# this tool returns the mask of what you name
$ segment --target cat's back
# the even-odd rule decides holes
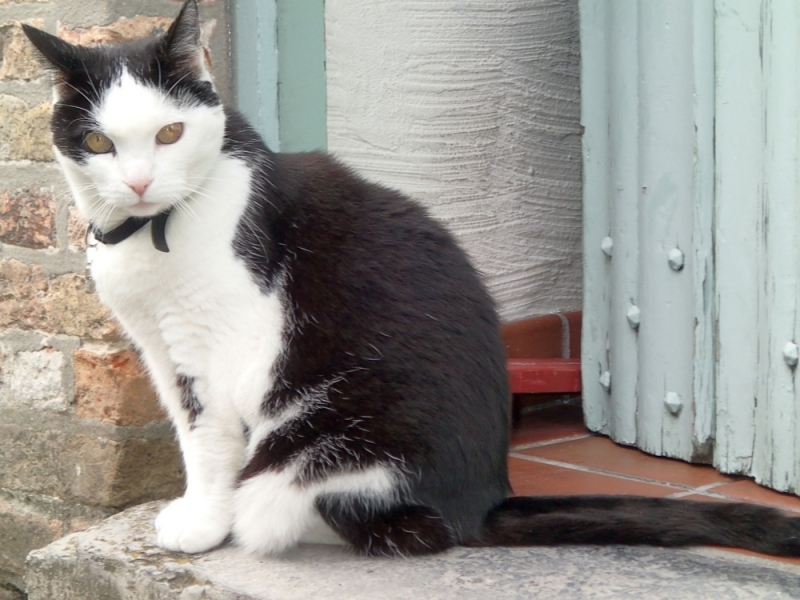
[[[355,292],[360,296],[413,312],[415,306],[432,318],[440,310],[455,318],[461,313],[464,317],[481,315],[494,326],[496,322],[492,301],[473,266],[448,230],[431,216],[421,204],[392,189],[367,181],[330,156],[321,153],[279,154],[276,160],[277,177],[289,217],[281,230],[275,232],[287,249],[300,249],[296,257],[287,257],[296,268],[320,267],[314,278],[320,280],[326,272],[343,284],[340,293]]]

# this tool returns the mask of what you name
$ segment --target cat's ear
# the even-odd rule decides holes
[[[57,37],[39,29],[26,24],[22,24],[23,31],[53,72],[53,103],[59,102],[65,92],[64,83],[69,79],[70,75],[80,69],[85,70],[83,48],[71,44]]]
[[[77,47],[64,41],[57,37],[39,29],[26,24],[22,24],[22,29],[28,38],[46,61],[61,75],[65,75],[79,67],[81,58]]]
[[[199,13],[196,0],[186,0],[180,12],[171,25],[164,39],[166,53],[181,69],[188,70],[198,79],[211,80],[210,75],[206,67],[206,58],[205,53],[200,43],[200,30]]]

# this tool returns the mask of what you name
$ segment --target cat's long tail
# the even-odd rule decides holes
[[[481,539],[468,544],[474,546],[519,546],[573,544],[641,544],[663,546],[715,545],[742,548],[775,555],[800,556],[800,517],[789,517],[776,510],[764,507],[737,503],[697,502],[681,500],[626,496],[579,496],[575,497],[510,497],[487,515]]]

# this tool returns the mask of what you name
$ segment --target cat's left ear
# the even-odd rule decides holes
[[[211,77],[206,65],[206,54],[200,43],[200,30],[199,13],[196,0],[186,0],[180,12],[171,25],[164,39],[165,51],[178,67],[191,73],[198,79],[211,81]]]
[[[87,72],[86,62],[87,54],[85,49],[71,44],[51,34],[26,24],[21,24],[22,28],[25,34],[32,43],[49,68],[53,76],[53,103],[58,102],[67,92],[67,87],[74,87],[66,84],[72,73],[80,70]]]
[[[58,72],[63,75],[75,70],[81,65],[80,49],[66,42],[55,36],[27,24],[22,24],[21,26],[25,34],[49,65]]]

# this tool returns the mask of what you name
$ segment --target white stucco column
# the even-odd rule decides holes
[[[577,0],[466,0],[326,0],[326,25],[329,150],[367,177],[406,192],[429,206],[433,213],[449,225],[484,275],[506,321],[558,310],[579,309],[581,304],[581,190],[578,15]]]

